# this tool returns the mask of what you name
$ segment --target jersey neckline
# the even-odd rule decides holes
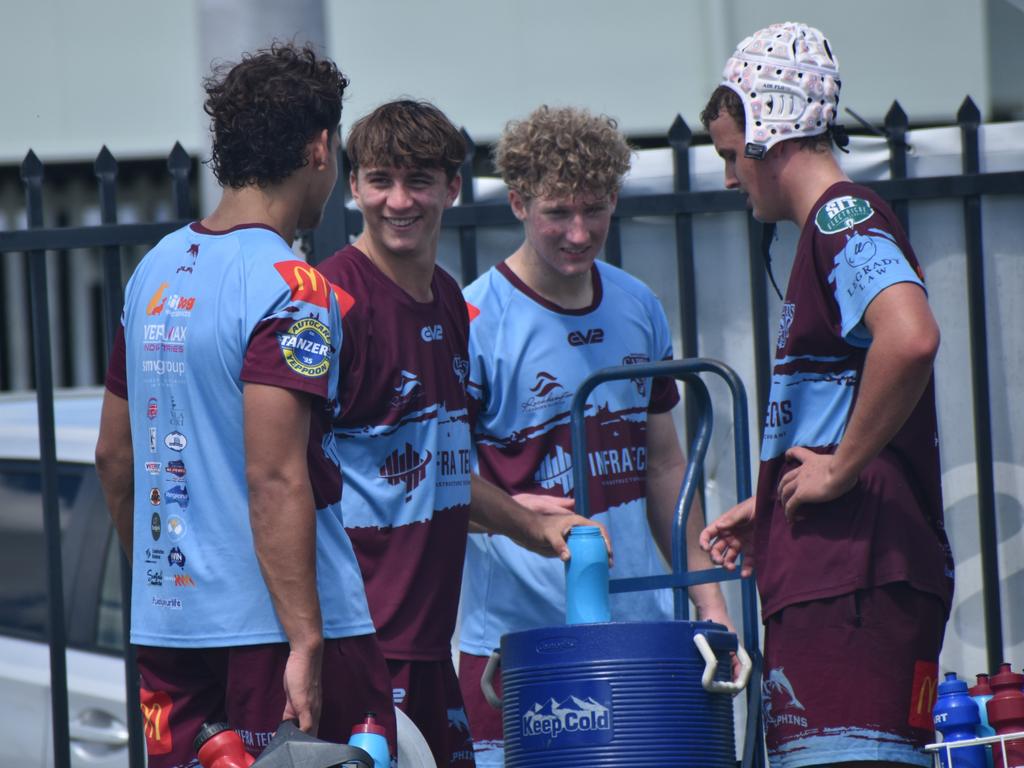
[[[497,264],[495,268],[517,289],[524,294],[534,302],[551,311],[559,314],[577,316],[589,314],[599,308],[603,295],[602,280],[596,261],[591,268],[591,274],[593,290],[592,302],[588,306],[576,309],[565,308],[543,297],[529,286],[513,272],[506,262],[502,261]]]
[[[417,311],[433,313],[439,305],[440,298],[439,275],[439,266],[435,263],[431,279],[432,299],[423,303],[417,300],[385,274],[373,261],[367,254],[353,244],[349,244],[344,250],[350,250],[356,254],[364,272],[373,280],[382,286],[384,290],[391,294],[396,301],[407,307]]]
[[[261,229],[269,231],[284,239],[280,232],[268,225],[256,222],[239,224],[224,230],[215,230],[207,227],[200,221],[194,221],[189,226],[194,233],[212,236],[220,236],[247,229]]]

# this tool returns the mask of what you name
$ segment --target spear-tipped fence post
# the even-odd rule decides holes
[[[459,227],[459,245],[461,278],[464,286],[475,280],[478,274],[476,226],[470,225]],[[472,206],[475,201],[475,191],[474,187],[475,173],[473,164],[476,148],[473,140],[465,128],[461,128],[461,133],[466,143],[466,153],[460,171],[462,177],[461,188],[461,205]]]
[[[885,117],[884,122],[890,154],[890,174],[893,179],[902,179],[907,177],[907,150],[906,137],[908,125],[908,118],[898,101],[894,101]],[[905,231],[909,234],[908,201],[904,200],[893,200],[891,204]]]
[[[981,199],[978,194],[963,197],[970,344],[975,454],[985,631],[988,668],[995,670],[1003,659],[1002,627],[998,549],[989,378]],[[961,131],[962,153],[962,172],[966,175],[979,173],[980,167],[979,138],[980,110],[968,95],[957,112],[957,120]]]
[[[57,463],[55,441],[53,386],[46,253],[40,250],[28,252],[30,283],[30,311],[32,323],[32,340],[37,402],[44,531],[46,546],[48,604],[48,633],[50,657],[51,705],[54,768],[70,768],[70,747],[66,652],[66,638],[60,522],[57,489]],[[43,165],[31,149],[21,165],[21,176],[25,188],[28,228],[41,228],[43,224],[42,182],[44,173]]]

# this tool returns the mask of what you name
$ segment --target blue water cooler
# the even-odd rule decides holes
[[[732,391],[738,499],[750,497],[745,392],[735,372],[716,361],[692,359],[604,369],[587,378],[574,396],[572,415],[572,455],[586,456],[583,412],[588,395],[598,385],[608,380],[669,376],[686,381],[698,418],[673,528],[673,574],[609,581],[612,593],[671,587],[674,591],[675,621],[573,623],[572,617],[583,615],[569,606],[570,623],[506,634],[487,667],[482,684],[487,698],[502,709],[506,768],[579,768],[610,767],[736,768],[732,696],[745,687],[753,672],[759,676],[756,594],[752,578],[742,582],[744,641],[753,661],[733,634],[717,623],[689,621],[686,590],[690,585],[738,578],[738,573],[717,569],[687,572],[685,546],[686,521],[711,437],[711,402],[700,372],[722,376]],[[747,722],[742,768],[761,768],[764,764],[759,684],[747,686]],[[576,512],[588,515],[586,461],[573,462]],[[493,677],[500,663],[504,699],[494,694]],[[731,653],[741,660],[742,673],[733,682]]]

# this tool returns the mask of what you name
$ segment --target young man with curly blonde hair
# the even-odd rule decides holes
[[[590,397],[587,413],[588,457],[570,456],[570,405],[575,390],[590,373],[603,367],[661,360],[672,356],[671,335],[664,311],[651,289],[623,271],[597,260],[606,240],[622,179],[630,167],[631,151],[613,119],[579,109],[542,107],[523,120],[510,122],[497,144],[494,163],[508,187],[510,206],[524,228],[524,243],[510,256],[464,290],[471,314],[469,395],[477,412],[475,433],[480,475],[530,507],[546,503],[551,510],[567,513],[573,509],[571,464],[583,460],[590,466],[590,514],[606,525],[616,546],[615,576],[644,576],[664,571],[661,556],[671,558],[672,518],[685,467],[671,413],[679,398],[673,379],[633,379],[604,384]],[[502,716],[485,702],[478,684],[486,659],[505,633],[565,622],[564,572],[561,564],[535,556],[505,536],[472,534],[468,545],[462,599],[460,681],[475,739],[479,767],[503,765]],[[612,596],[612,613],[615,620],[662,620],[672,618],[671,594],[663,591]],[[710,584],[691,589],[699,617],[730,624],[718,585]],[[711,565],[695,540],[704,523],[697,509],[689,524],[688,561]]]

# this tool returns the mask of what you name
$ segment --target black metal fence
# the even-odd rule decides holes
[[[24,258],[29,278],[33,380],[37,394],[43,489],[43,516],[47,540],[54,758],[56,768],[69,766],[68,704],[65,657],[66,640],[57,502],[51,328],[46,253],[88,249],[101,254],[103,275],[102,304],[103,348],[94,352],[104,360],[123,304],[124,251],[150,245],[194,216],[190,175],[196,166],[179,144],[175,146],[167,160],[175,220],[156,223],[119,224],[116,197],[118,163],[104,147],[94,164],[102,221],[96,226],[43,227],[43,163],[30,151],[21,166],[27,221],[26,229],[0,232],[0,259]],[[956,114],[962,142],[962,172],[955,175],[907,178],[907,116],[895,102],[884,123],[890,154],[890,179],[868,184],[890,201],[906,227],[909,202],[930,199],[962,200],[967,249],[968,301],[984,608],[988,665],[994,670],[1002,659],[1002,625],[999,588],[983,251],[981,219],[982,196],[1024,194],[1024,171],[979,174],[979,110],[968,97]],[[659,194],[623,195],[619,200],[605,250],[605,258],[614,265],[622,265],[620,223],[641,215],[673,218],[681,333],[680,356],[699,356],[696,302],[694,216],[745,210],[744,196],[734,191],[692,191],[689,154],[693,133],[679,116],[667,134],[674,165],[673,191]],[[445,212],[442,227],[458,232],[461,279],[465,285],[478,275],[477,228],[517,224],[504,202],[483,203],[474,201],[472,145],[465,166],[461,204]],[[748,216],[747,233],[758,412],[763,412],[768,393],[771,346],[767,286],[762,261],[764,227]],[[310,261],[318,262],[346,243],[362,226],[361,212],[346,207],[347,184],[339,183],[329,203],[323,224],[308,236]],[[132,765],[141,768],[144,741],[131,662],[125,675],[129,698]],[[11,350],[0,333],[0,390],[10,388]],[[123,589],[128,590],[128,570],[123,568]],[[58,316],[58,323],[70,323],[68,317]],[[0,296],[8,289],[0,281]]]

